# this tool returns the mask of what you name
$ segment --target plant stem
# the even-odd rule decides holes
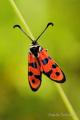
[[[70,114],[70,115],[73,119],[74,120],[79,120],[79,119],[76,113],[71,104],[64,91],[60,84],[56,83],[56,86],[59,92],[62,99],[68,110]]]
[[[79,120],[79,119],[75,111],[72,106],[65,93],[63,89],[60,84],[57,83],[56,86],[59,92],[61,97],[67,108],[73,120]],[[14,9],[18,17],[19,17],[23,24],[25,28],[29,34],[32,39],[34,39],[34,38],[31,31],[25,21],[24,18],[16,5],[14,1],[15,0],[9,0],[9,1]]]
[[[15,0],[9,0],[11,4],[17,15],[21,21],[27,31],[32,39],[34,40],[34,38],[29,28],[24,19],[24,18],[16,5],[14,1]]]

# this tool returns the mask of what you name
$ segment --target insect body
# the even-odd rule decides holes
[[[41,84],[42,78],[42,73],[43,73],[52,80],[59,83],[63,83],[65,80],[65,76],[63,72],[60,67],[59,67],[55,61],[56,60],[51,59],[51,58],[48,54],[46,50],[40,46],[37,42],[40,37],[51,24],[53,27],[53,23],[48,23],[46,27],[36,40],[32,40],[30,36],[27,35],[24,31],[19,25],[15,25],[14,28],[16,27],[20,28],[20,30],[26,34],[28,38],[32,41],[32,46],[30,47],[30,51],[28,55],[28,79],[30,86],[33,91],[37,91]]]

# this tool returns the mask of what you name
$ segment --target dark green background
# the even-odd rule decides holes
[[[0,1],[0,120],[55,120],[72,120],[72,118],[66,107],[64,103],[54,82],[48,79],[47,77],[43,76],[42,79],[42,84],[38,92],[35,93],[31,91],[31,90],[28,83],[27,68],[28,61],[27,60],[29,45],[31,43],[28,38],[17,29],[12,29],[13,25],[18,23],[19,24],[25,29],[17,14],[16,14],[9,1],[5,0],[6,1]],[[64,91],[73,107],[78,117],[80,118],[80,0],[33,0],[16,0],[16,4],[19,9],[24,17],[24,18],[30,29],[36,38],[39,34],[44,28],[48,22],[52,22],[54,23],[54,27],[50,27],[46,32],[44,36],[39,40],[39,44],[48,49],[48,51],[49,55],[57,61],[57,62],[62,68],[65,73],[66,77],[66,81],[65,83],[60,86],[62,86]],[[61,116],[52,116],[49,114],[55,114],[57,113]],[[65,114],[65,113],[69,115],[67,116],[62,116],[60,115],[61,113]]]

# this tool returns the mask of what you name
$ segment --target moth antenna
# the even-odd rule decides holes
[[[46,27],[42,32],[37,38],[35,41],[37,42],[38,40],[46,30],[51,24],[51,26],[55,25],[51,22],[49,22]]]
[[[23,30],[21,26],[17,24],[18,25],[14,25],[13,28],[17,28],[16,27],[20,29],[29,39],[33,42],[32,38]]]

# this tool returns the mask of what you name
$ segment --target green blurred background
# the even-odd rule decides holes
[[[55,120],[72,120],[72,118],[69,113],[60,95],[55,83],[47,78],[47,77],[43,75],[42,80],[42,84],[40,88],[36,93],[32,92],[28,84],[27,67],[28,62],[27,59],[30,41],[29,40],[26,36],[17,29],[14,30],[13,27],[14,24],[20,24],[25,30],[25,27],[12,7],[9,1],[10,0],[6,0],[4,1],[0,1],[0,120]],[[15,0],[16,4],[23,16],[30,29],[36,38],[39,34],[44,28],[48,22],[53,22],[55,26],[48,29],[43,37],[39,40],[39,44],[48,49],[48,52],[51,57],[55,59],[62,68],[65,73],[66,77],[66,82],[60,86],[64,89],[64,91],[72,105],[78,117],[80,118],[80,63],[80,0],[55,0],[57,1],[51,0],[34,0],[36,1],[30,0]],[[63,116],[59,114],[68,114],[67,116]],[[53,114],[57,114],[56,113],[60,115],[58,116],[53,116]]]

